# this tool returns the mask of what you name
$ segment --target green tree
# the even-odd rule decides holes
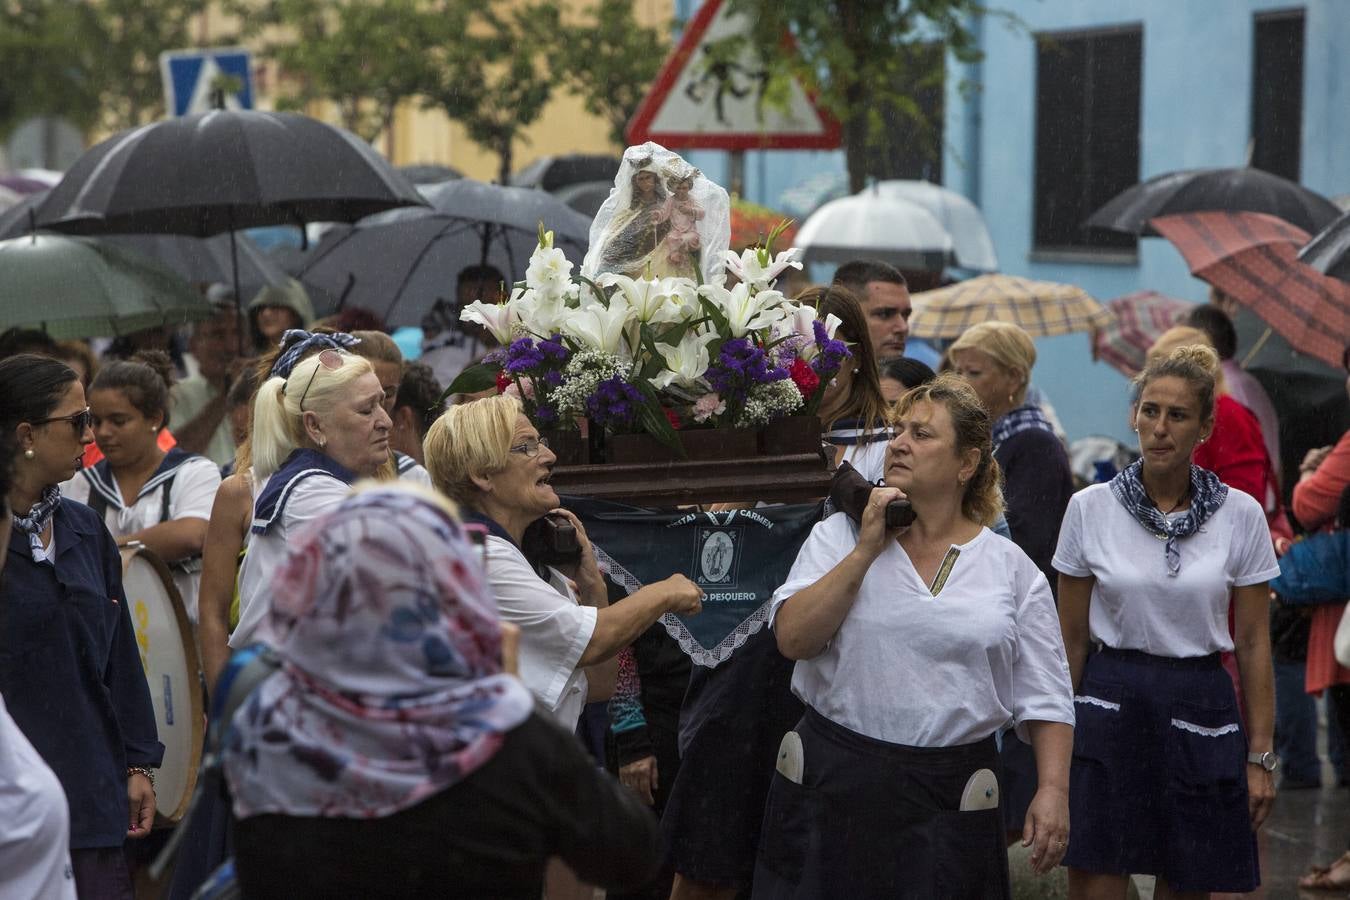
[[[507,183],[512,170],[514,141],[522,139],[523,131],[539,118],[556,85],[549,64],[549,45],[559,39],[559,16],[556,5],[480,0],[468,14],[442,16],[435,29],[435,49],[431,57],[435,75],[432,86],[425,93],[425,106],[438,108],[464,126],[471,140],[497,155],[499,162],[499,183]],[[463,6],[453,1],[446,5],[452,10]]]
[[[419,0],[270,0],[260,7],[246,2],[234,4],[238,12],[252,11],[247,17],[246,37],[268,36],[261,43],[263,55],[279,63],[286,86],[278,104],[282,108],[297,109],[312,101],[325,100],[336,105],[343,126],[370,142],[382,133],[386,136],[386,156],[394,155],[392,123],[399,103],[419,95],[433,78],[426,65],[431,30],[441,27],[444,16],[453,16],[457,4],[440,4]]]
[[[164,94],[158,59],[160,52],[194,46],[197,42],[192,26],[196,17],[206,8],[209,0],[99,0],[95,2],[64,4],[81,8],[72,38],[76,44],[87,49],[92,58],[85,76],[97,89],[100,124],[108,130],[130,128],[155,120],[164,114]]]
[[[843,124],[850,189],[860,191],[879,163],[883,148],[893,147],[896,141],[939,142],[938,124],[931,121],[915,98],[942,78],[943,55],[924,48],[935,41],[961,62],[971,62],[980,56],[969,22],[972,17],[990,12],[977,0],[729,0],[731,9],[747,13],[754,20],[753,43],[768,64],[780,91],[786,78],[793,75],[816,90],[818,102]],[[792,33],[797,53],[781,53],[783,33]]]
[[[0,81],[0,138],[5,137],[27,118],[39,115],[62,115],[83,129],[92,126],[98,119],[99,98],[95,80],[90,77],[96,66],[95,47],[83,44],[75,38],[88,30],[92,12],[82,5],[53,0],[13,0],[5,5],[5,14],[0,17],[0,56],[12,76]]]
[[[587,9],[581,21],[563,25],[551,47],[553,67],[568,90],[582,98],[586,111],[603,119],[609,126],[609,137],[617,145],[624,146],[626,128],[660,69],[670,48],[670,42],[664,30],[638,25],[631,0],[600,0],[597,6]]]

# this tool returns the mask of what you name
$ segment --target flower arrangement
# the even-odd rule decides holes
[[[821,321],[812,307],[795,304],[774,288],[775,279],[788,267],[802,267],[794,248],[773,255],[769,247],[788,225],[782,222],[763,247],[727,253],[726,268],[738,280],[731,288],[722,283],[700,284],[686,277],[636,278],[608,272],[592,280],[572,274],[573,265],[543,229],[523,280],[503,304],[476,302],[463,309],[462,319],[483,325],[502,346],[456,379],[449,392],[475,392],[492,387],[518,395],[538,427],[568,428],[584,417],[612,434],[646,432],[679,451],[678,430],[729,426],[754,428],[786,415],[817,412],[827,385],[851,354],[845,343],[832,337],[840,321],[832,315]]]

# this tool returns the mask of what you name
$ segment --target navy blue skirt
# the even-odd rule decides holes
[[[753,894],[754,900],[798,900],[908,898],[912,900],[1006,900],[1011,894],[1002,816],[998,808],[960,812],[960,800],[970,777],[981,768],[999,772],[999,756],[992,736],[976,743],[952,747],[916,748],[880,741],[846,729],[808,708],[795,730],[801,739],[804,768],[800,785],[775,772],[765,809]]]
[[[1070,840],[1064,865],[1100,874],[1153,874],[1166,881],[1174,891],[1248,892],[1260,885],[1257,846],[1249,815],[1246,765],[1247,743],[1230,677],[1221,666],[1219,655],[1182,659],[1156,657],[1140,652],[1105,648],[1088,658],[1075,702],[1076,722],[1070,782]]]

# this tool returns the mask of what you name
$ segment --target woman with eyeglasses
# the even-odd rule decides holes
[[[485,525],[488,579],[502,619],[521,628],[520,676],[532,693],[568,730],[574,730],[588,694],[586,668],[608,662],[667,611],[691,616],[700,610],[703,591],[679,573],[636,591],[620,603],[609,607],[606,585],[582,523],[571,513],[559,508],[559,498],[548,482],[556,458],[522,411],[519,399],[501,395],[452,407],[432,425],[425,442],[425,460],[436,489],[463,505],[467,520]],[[527,527],[550,512],[563,516],[575,528],[582,552],[576,567],[535,566],[520,549]]]
[[[236,649],[267,638],[268,580],[285,557],[287,544],[304,524],[337,506],[357,480],[374,476],[388,461],[391,420],[383,407],[384,391],[368,360],[348,352],[356,340],[347,334],[312,334],[291,330],[283,340],[283,350],[255,399],[251,445],[251,465],[256,494],[249,544],[239,574],[239,620],[228,641]]]
[[[0,585],[0,691],[15,722],[57,776],[70,803],[70,845],[74,881],[80,897],[132,898],[132,884],[122,848],[126,839],[148,835],[156,810],[151,771],[164,756],[122,583],[119,548],[96,514],[81,503],[63,500],[58,485],[74,475],[93,434],[83,387],[72,369],[56,360],[25,354],[0,361],[0,426],[16,443],[12,484],[8,494],[12,526],[3,581]]]
[[[201,556],[211,507],[221,480],[219,467],[206,457],[174,448],[165,452],[158,444],[159,433],[168,425],[169,391],[173,381],[171,359],[160,351],[144,351],[129,361],[116,361],[102,368],[90,386],[89,399],[95,438],[104,458],[61,485],[63,496],[89,505],[104,521],[120,547],[139,541],[169,565],[188,616],[195,623],[198,619],[197,602]]]

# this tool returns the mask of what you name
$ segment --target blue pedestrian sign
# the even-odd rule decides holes
[[[220,47],[161,52],[159,59],[166,100],[166,108],[173,117],[208,111],[212,106],[212,96],[217,89],[225,89],[224,106],[228,109],[252,109],[254,104],[251,53],[245,49],[236,47]]]

